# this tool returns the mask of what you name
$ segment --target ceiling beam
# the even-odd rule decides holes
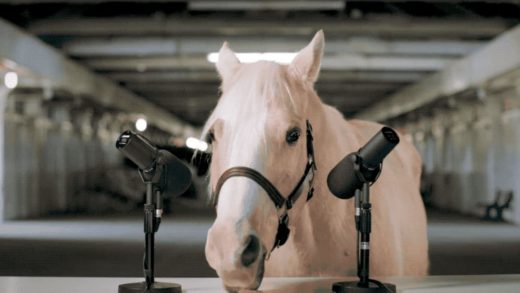
[[[178,112],[188,108],[194,108],[199,110],[203,112],[210,111],[217,105],[218,99],[214,97],[212,100],[206,99],[164,99],[160,98],[158,99],[152,98],[150,99],[156,101],[162,105],[166,106],[173,109],[174,111]]]
[[[449,63],[456,59],[455,58],[441,57],[415,57],[393,56],[367,56],[356,54],[342,54],[344,55],[325,56],[322,60],[321,68],[332,70],[355,70],[406,71],[436,71],[445,67]]]
[[[215,70],[212,69],[207,71],[181,71],[171,72],[167,71],[125,72],[108,73],[104,75],[116,80],[128,83],[148,83],[171,82],[219,82],[220,80]],[[321,70],[319,77],[318,82],[384,82],[407,83],[418,81],[425,77],[427,73],[421,72],[391,71],[343,71]]]
[[[263,10],[267,9],[270,10],[274,9],[287,10],[335,10],[344,8],[344,1],[332,0],[324,0],[320,1],[314,0],[272,0],[256,1],[234,0],[155,0],[152,2],[170,2],[188,3],[191,10]],[[68,4],[96,4],[109,3],[128,2],[128,0],[0,0],[2,4],[20,5],[35,4],[49,4],[53,3]],[[424,0],[420,2],[433,3],[450,3],[454,4],[467,3],[509,3],[518,4],[518,0]],[[402,3],[409,2],[409,0],[355,0],[354,2],[367,2]],[[142,3],[147,3],[151,1],[147,0],[134,0],[131,2]]]
[[[219,100],[213,96],[212,98],[178,99],[173,98],[169,99],[152,97],[149,99],[160,105],[171,109],[175,113],[181,114],[188,110],[194,112],[200,113],[202,117],[207,117],[207,114],[215,108]],[[367,104],[377,99],[378,98],[355,97],[335,97],[333,98],[324,98],[323,101],[327,104],[342,109],[347,109],[350,111],[356,111],[365,108]]]
[[[195,17],[185,18],[174,17],[153,19],[141,17],[112,17],[108,18],[84,18],[80,19],[52,18],[29,23],[28,30],[33,33],[40,35],[84,36],[161,36],[275,36],[302,36],[309,37],[317,31],[322,28],[328,37],[337,37],[346,38],[359,35],[387,38],[408,38],[427,39],[436,38],[461,39],[475,38],[482,39],[491,38],[504,31],[510,26],[506,20],[500,19],[445,19],[389,17],[367,18],[362,20],[321,18],[311,19],[294,19],[287,21],[277,19],[269,20],[244,19],[240,20]]]
[[[224,41],[227,41],[236,52],[295,52],[304,47],[310,40],[306,37],[281,38],[277,37],[264,38],[253,37],[192,37],[122,37],[118,38],[86,38],[74,39],[63,44],[63,50],[69,55],[82,58],[91,57],[132,56],[142,56],[204,54],[218,51]],[[372,55],[412,56],[464,56],[481,47],[485,42],[481,41],[435,40],[412,41],[408,40],[386,40],[368,37],[362,38],[356,38],[326,39],[325,54],[339,54],[350,53]]]
[[[173,2],[188,3],[188,10],[222,10],[340,10],[344,9],[345,5],[344,1],[338,0],[282,0],[278,1],[269,0],[265,1],[229,0],[224,1],[220,0],[155,0],[152,2]],[[107,3],[128,2],[128,0],[0,0],[1,3],[17,5],[26,4],[56,3],[67,4],[96,4]],[[134,0],[131,2],[144,3],[151,2],[146,0]]]
[[[173,72],[167,71],[155,71],[135,72],[137,71],[129,72],[106,73],[104,75],[114,80],[122,82],[134,84],[145,83],[177,82],[219,82],[219,77],[216,71],[212,69],[213,70],[195,71],[177,71]]]
[[[443,68],[455,59],[451,57],[415,57],[393,56],[366,56],[358,54],[341,54],[343,55],[323,56],[321,68],[324,70],[370,70],[393,71],[436,71]],[[214,64],[207,61],[205,56],[184,56],[180,57],[172,56],[154,56],[150,57],[133,57],[111,58],[99,58],[85,59],[83,63],[97,70],[108,71],[130,71],[134,70],[140,72],[151,70],[208,70],[214,68]]]
[[[332,0],[312,1],[307,0],[299,1],[284,0],[276,1],[251,1],[237,0],[233,1],[211,0],[190,0],[188,3],[188,9],[196,11],[199,10],[206,11],[235,10],[343,10],[345,7],[345,1]]]
[[[333,105],[339,107],[355,107],[357,108],[366,106],[369,103],[378,100],[376,97],[370,98],[362,96],[334,96],[336,97],[332,97],[324,98],[323,101],[327,104]]]
[[[217,93],[219,87],[219,83],[204,83],[200,82],[180,83],[153,83],[129,84],[128,87],[133,90],[146,92],[150,91],[171,92],[180,91],[193,92],[197,91],[206,92],[204,91]],[[321,82],[316,85],[316,89],[320,90],[332,92],[355,91],[384,91],[395,88],[401,84],[389,83],[362,83],[358,82],[348,83],[333,83]]]
[[[420,2],[431,3],[452,3],[456,4],[465,3],[479,3],[477,2],[484,3],[518,3],[518,0],[423,0]],[[410,0],[354,0],[357,2],[371,2],[390,3],[403,3],[410,2]]]
[[[174,57],[176,56],[166,57],[155,57],[133,57],[111,58],[95,58],[82,60],[82,63],[88,65],[88,66],[97,70],[110,71],[129,71],[134,70],[138,72],[142,72],[150,70],[207,70],[215,68],[213,64],[206,60],[205,56],[197,56],[199,57],[190,56]]]
[[[151,123],[171,133],[180,135],[196,131],[191,126],[173,116],[168,112],[157,106],[104,78],[94,74],[82,66],[66,58],[60,52],[4,20],[0,18],[0,57],[9,60],[38,78],[41,82],[41,87],[52,89],[63,89],[77,96],[82,97],[86,96],[103,106],[122,110],[127,112],[146,115]],[[22,84],[25,76],[20,76]]]
[[[424,78],[428,73],[417,71],[391,71],[387,70],[383,71],[343,71],[321,70],[318,81],[336,82],[377,82],[400,83],[409,83],[418,81]]]
[[[154,97],[154,99],[175,100],[182,101],[187,103],[191,100],[210,101],[216,101],[220,95],[217,87],[174,87],[167,85],[159,86],[147,88],[142,88],[130,87],[136,92],[148,97]],[[395,85],[385,85],[381,86],[377,85],[369,86],[362,85],[358,86],[345,86],[339,85],[337,86],[325,87],[318,85],[317,92],[319,96],[326,100],[339,98],[340,99],[347,99],[350,97],[359,97],[367,101],[368,99],[381,98],[398,89],[399,87]],[[211,99],[206,99],[209,97],[214,97]]]
[[[469,89],[481,87],[499,76],[511,71],[520,68],[520,25],[508,31],[500,36],[483,48],[463,59],[450,65],[445,69],[424,79],[424,80],[416,84],[409,86],[380,102],[368,108],[357,115],[358,118],[382,121],[389,119],[414,110],[430,103],[440,98],[451,96]]]

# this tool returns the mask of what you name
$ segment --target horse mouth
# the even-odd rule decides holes
[[[254,290],[255,290],[259,288],[263,279],[264,275],[265,267],[265,254],[261,259],[259,265],[255,279],[254,284],[254,288],[250,288]]]
[[[266,254],[264,252],[260,258],[259,256],[258,264],[258,268],[255,277],[251,283],[251,284],[246,287],[242,288],[228,286],[224,284],[225,289],[230,293],[237,293],[244,289],[249,290],[257,290],[260,286],[262,282],[264,276],[265,268],[265,258]]]

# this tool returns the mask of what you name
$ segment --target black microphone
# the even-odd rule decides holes
[[[149,173],[160,172],[163,173],[158,175],[165,179],[159,181],[159,188],[162,189],[164,196],[176,196],[185,192],[191,183],[191,173],[188,167],[182,161],[166,150],[160,150],[153,146],[151,142],[143,136],[128,130],[120,135],[116,142],[116,148],[122,152],[122,154],[136,164],[141,171]]]
[[[364,182],[374,182],[381,171],[380,167],[383,160],[393,149],[399,142],[399,138],[396,132],[392,129],[388,127],[384,127],[375,135],[357,152],[352,153],[348,155],[335,166],[330,172],[327,178],[327,184],[331,192],[337,197],[343,199],[349,199],[355,195],[355,190],[361,188]]]

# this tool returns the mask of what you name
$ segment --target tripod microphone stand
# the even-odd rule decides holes
[[[143,267],[145,282],[141,282],[124,284],[119,285],[118,293],[182,293],[181,285],[172,283],[155,282],[154,271],[154,263],[155,233],[159,229],[163,208],[163,192],[168,191],[174,194],[181,194],[186,188],[191,180],[191,174],[185,165],[182,163],[170,153],[164,150],[159,150],[152,145],[145,137],[126,130],[118,139],[115,146],[129,159],[133,161],[138,167],[139,173],[146,187],[146,200],[144,206],[144,218],[145,250],[143,262]],[[168,178],[168,171],[173,171],[177,174],[170,174],[170,177],[178,177],[176,181]]]

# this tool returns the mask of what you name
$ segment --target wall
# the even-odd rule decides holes
[[[5,118],[4,111],[6,101],[9,94],[11,90],[6,87],[0,83],[0,223],[4,218],[4,189],[5,185],[4,180],[4,139],[4,131],[3,122]]]
[[[14,219],[36,217],[55,212],[66,212],[81,209],[86,199],[83,191],[96,188],[103,170],[121,164],[121,157],[113,145],[119,133],[119,128],[113,126],[116,122],[110,114],[97,113],[92,107],[86,107],[72,100],[52,100],[44,99],[41,93],[32,93],[14,92],[7,98],[4,116],[4,160],[3,219]]]
[[[476,95],[462,99],[453,99],[446,107],[433,109],[426,114],[418,114],[413,120],[409,119],[401,125],[412,138],[423,157],[425,179],[433,186],[431,201],[433,206],[466,214],[482,215],[483,209],[478,204],[493,202],[496,190],[514,190],[513,208],[505,214],[507,220],[520,224],[520,93],[518,87],[512,86],[506,89],[479,97]]]

